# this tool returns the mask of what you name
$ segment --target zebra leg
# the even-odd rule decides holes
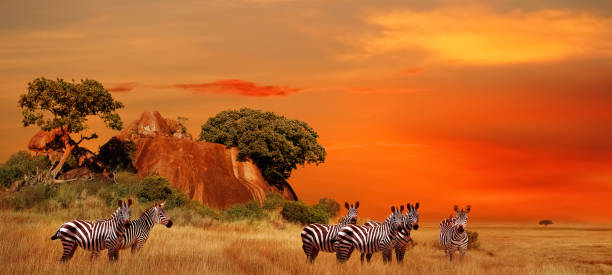
[[[401,264],[402,262],[403,264],[403,260],[405,253],[406,249],[405,245],[404,247],[401,247],[395,248],[397,262]]]
[[[350,257],[354,249],[354,248],[351,244],[350,246],[346,245],[339,245],[337,250],[336,253],[337,262],[342,263],[347,262]]]
[[[131,246],[131,251],[132,253],[136,253],[140,251],[144,245],[145,243],[145,241],[143,240],[138,240],[135,244]]]
[[[382,252],[383,257],[383,261],[384,263],[388,263],[391,262],[392,258],[392,249],[387,249]]]
[[[315,263],[314,262],[319,253],[319,250],[317,249],[313,249],[311,252],[309,259],[310,264],[311,263]]]
[[[65,262],[69,260],[73,257],[74,253],[75,252],[77,248],[77,244],[68,240],[62,240],[63,250],[63,254],[60,261]]]
[[[460,249],[461,260],[463,260],[465,256],[466,250],[464,249]]]
[[[364,263],[365,255],[365,253],[361,253],[360,258],[362,265]]]
[[[119,249],[115,248],[108,248],[108,251],[109,261],[113,262],[118,260],[119,253]]]
[[[370,263],[371,259],[373,254],[369,253],[371,254],[367,254],[366,257],[368,263]]]

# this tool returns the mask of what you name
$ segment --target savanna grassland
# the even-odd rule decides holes
[[[0,210],[0,256],[4,262],[2,274],[80,274],[86,272],[94,274],[200,274],[204,273],[223,274],[450,274],[612,274],[612,228],[581,225],[556,225],[545,228],[529,224],[480,224],[473,222],[467,227],[479,233],[480,248],[469,250],[464,260],[450,263],[444,258],[444,253],[436,247],[438,227],[435,223],[421,223],[421,229],[412,233],[417,244],[408,251],[403,265],[382,263],[380,254],[374,256],[371,264],[361,265],[358,253],[354,253],[347,264],[337,264],[333,253],[321,253],[314,265],[307,264],[301,248],[300,232],[302,227],[296,224],[286,222],[278,215],[262,221],[219,222],[212,220],[203,220],[184,225],[177,221],[171,229],[158,225],[153,228],[149,240],[140,254],[134,255],[128,250],[123,250],[117,263],[109,263],[105,254],[92,261],[88,254],[79,248],[70,262],[62,264],[59,260],[62,250],[60,241],[51,241],[50,237],[68,216],[95,215],[84,204],[82,209],[76,208],[66,211],[45,214],[27,210],[22,211]],[[142,206],[133,209],[133,218],[139,217]]]

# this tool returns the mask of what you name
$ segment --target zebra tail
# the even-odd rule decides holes
[[[54,240],[59,238],[60,237],[59,234],[60,231],[59,228],[51,238],[51,240]]]

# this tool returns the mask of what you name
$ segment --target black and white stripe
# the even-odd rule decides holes
[[[345,207],[348,211],[346,216],[344,216],[339,224],[332,225],[318,224],[311,224],[305,227],[301,233],[304,253],[305,253],[309,262],[312,264],[320,251],[329,252],[336,252],[336,247],[338,232],[345,226],[351,224],[355,224],[357,220],[357,208],[360,206],[358,201],[353,205],[349,206],[348,202],[345,202]]]
[[[459,210],[458,206],[455,204],[454,209],[457,213],[455,218],[448,218],[440,222],[440,230],[439,241],[440,245],[445,251],[446,256],[452,261],[454,252],[458,250],[463,258],[467,249],[468,243],[468,236],[466,232],[467,219],[467,215],[470,211],[470,204],[464,209]]]
[[[397,234],[397,238],[393,241],[393,245],[391,249],[395,248],[396,258],[399,264],[402,262],[408,245],[412,243],[411,235],[411,230],[418,230],[418,215],[419,201],[415,205],[407,204],[407,211],[403,217],[403,223],[404,225],[402,229],[398,230]],[[378,221],[370,221],[363,225],[368,226],[376,226],[382,223]],[[361,253],[361,261],[364,261],[364,256],[367,256],[368,263],[370,261],[372,254],[366,254]],[[387,252],[382,255],[390,257],[385,259],[383,261],[391,261],[392,252]]]
[[[140,218],[131,221],[131,224],[123,236],[121,245],[121,249],[131,248],[132,253],[136,252],[142,248],[147,241],[150,231],[157,222],[164,225],[169,229],[173,224],[170,218],[165,214],[164,207],[165,203],[156,203],[144,211]]]
[[[118,201],[119,208],[113,213],[109,219],[92,221],[75,220],[64,223],[51,238],[50,240],[61,239],[63,247],[63,254],[61,260],[66,261],[72,257],[78,246],[86,250],[93,252],[92,256],[95,256],[100,250],[108,249],[109,260],[117,260],[120,246],[122,241],[122,235],[130,224],[131,211],[130,208],[132,201],[130,198],[127,202]]]
[[[338,262],[346,262],[349,258],[355,248],[362,253],[371,255],[376,252],[383,251],[383,253],[390,253],[394,240],[397,236],[397,232],[403,228],[403,217],[402,212],[404,208],[403,205],[398,209],[391,207],[392,214],[381,224],[372,226],[358,225],[348,225],[341,229],[338,235],[338,245],[336,255]],[[384,254],[383,259],[388,258]]]

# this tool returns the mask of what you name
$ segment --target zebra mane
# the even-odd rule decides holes
[[[456,219],[451,217],[452,218],[447,218],[443,220],[440,222],[440,226],[442,226],[447,227],[452,226],[456,223]]]

